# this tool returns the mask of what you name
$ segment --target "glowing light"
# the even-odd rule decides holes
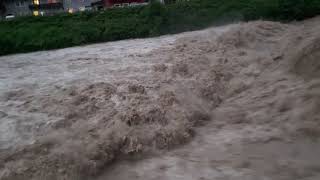
[[[39,11],[33,11],[33,15],[36,16],[40,15],[39,14]]]
[[[39,0],[33,0],[33,4],[35,5],[39,5]]]

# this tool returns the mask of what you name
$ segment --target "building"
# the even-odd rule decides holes
[[[72,13],[78,11],[83,11],[91,8],[91,1],[93,0],[2,0],[2,1],[0,12],[2,16],[10,15],[19,16],[23,16],[32,15],[36,16],[45,15],[51,15],[63,12],[68,12]]]
[[[150,1],[148,0],[103,0],[104,7],[108,8],[117,7],[121,7],[134,6],[144,4],[146,4]]]
[[[94,2],[94,0],[64,0],[63,4],[65,11],[67,11],[71,13],[79,11],[83,11],[90,10],[92,5],[92,2]]]
[[[31,4],[32,6],[32,0],[4,0],[3,3],[5,8],[4,9],[3,15],[8,15],[8,14],[16,16],[21,16],[32,15],[32,13],[29,7]]]
[[[26,16],[29,15],[39,16],[37,15],[50,15],[64,11],[63,2],[63,0],[4,0],[3,4],[5,8],[4,9],[3,15]]]
[[[32,0],[32,4],[28,6],[30,10],[34,16],[43,15],[51,15],[62,12],[64,11],[63,0]]]
[[[100,0],[101,1],[95,1],[91,3],[91,5],[92,9],[96,11],[104,9],[104,2]]]
[[[148,4],[149,0],[2,0],[0,3],[0,16],[12,15],[16,17],[17,16],[23,16],[32,15],[37,16],[52,15],[57,13],[66,12],[72,13],[78,11],[84,11],[93,9],[98,10],[109,8],[118,7],[124,7],[142,5]],[[163,0],[158,1],[163,2]]]

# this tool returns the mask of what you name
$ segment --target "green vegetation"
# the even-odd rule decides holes
[[[320,14],[320,0],[191,0],[186,2],[180,2],[169,4],[165,6],[158,3],[153,3],[144,7],[118,9],[114,9],[98,12],[89,12],[70,15],[64,14],[48,17],[24,17],[18,18],[12,21],[6,21],[0,22],[0,55],[23,52],[61,48],[90,43],[110,41],[132,38],[140,38],[199,29],[214,25],[219,25],[236,21],[245,21],[259,19],[264,19],[281,21],[300,20]]]

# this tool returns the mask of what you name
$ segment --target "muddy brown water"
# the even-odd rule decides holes
[[[262,21],[236,24],[198,31],[147,39],[140,39],[98,44],[64,49],[6,56],[0,58],[0,180],[26,179],[77,179],[104,180],[108,179],[193,180],[316,180],[320,179],[320,163],[318,155],[320,151],[320,111],[319,42],[320,18],[316,18],[291,24]]]

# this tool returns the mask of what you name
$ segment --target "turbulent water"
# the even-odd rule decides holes
[[[155,38],[123,41],[50,51],[0,57],[0,180],[25,179],[110,179],[125,180],[130,179],[221,180],[241,179],[250,180],[290,180],[295,179],[316,180],[320,178],[320,162],[318,158],[320,130],[320,18],[292,24],[261,21],[236,24],[199,31]]]

